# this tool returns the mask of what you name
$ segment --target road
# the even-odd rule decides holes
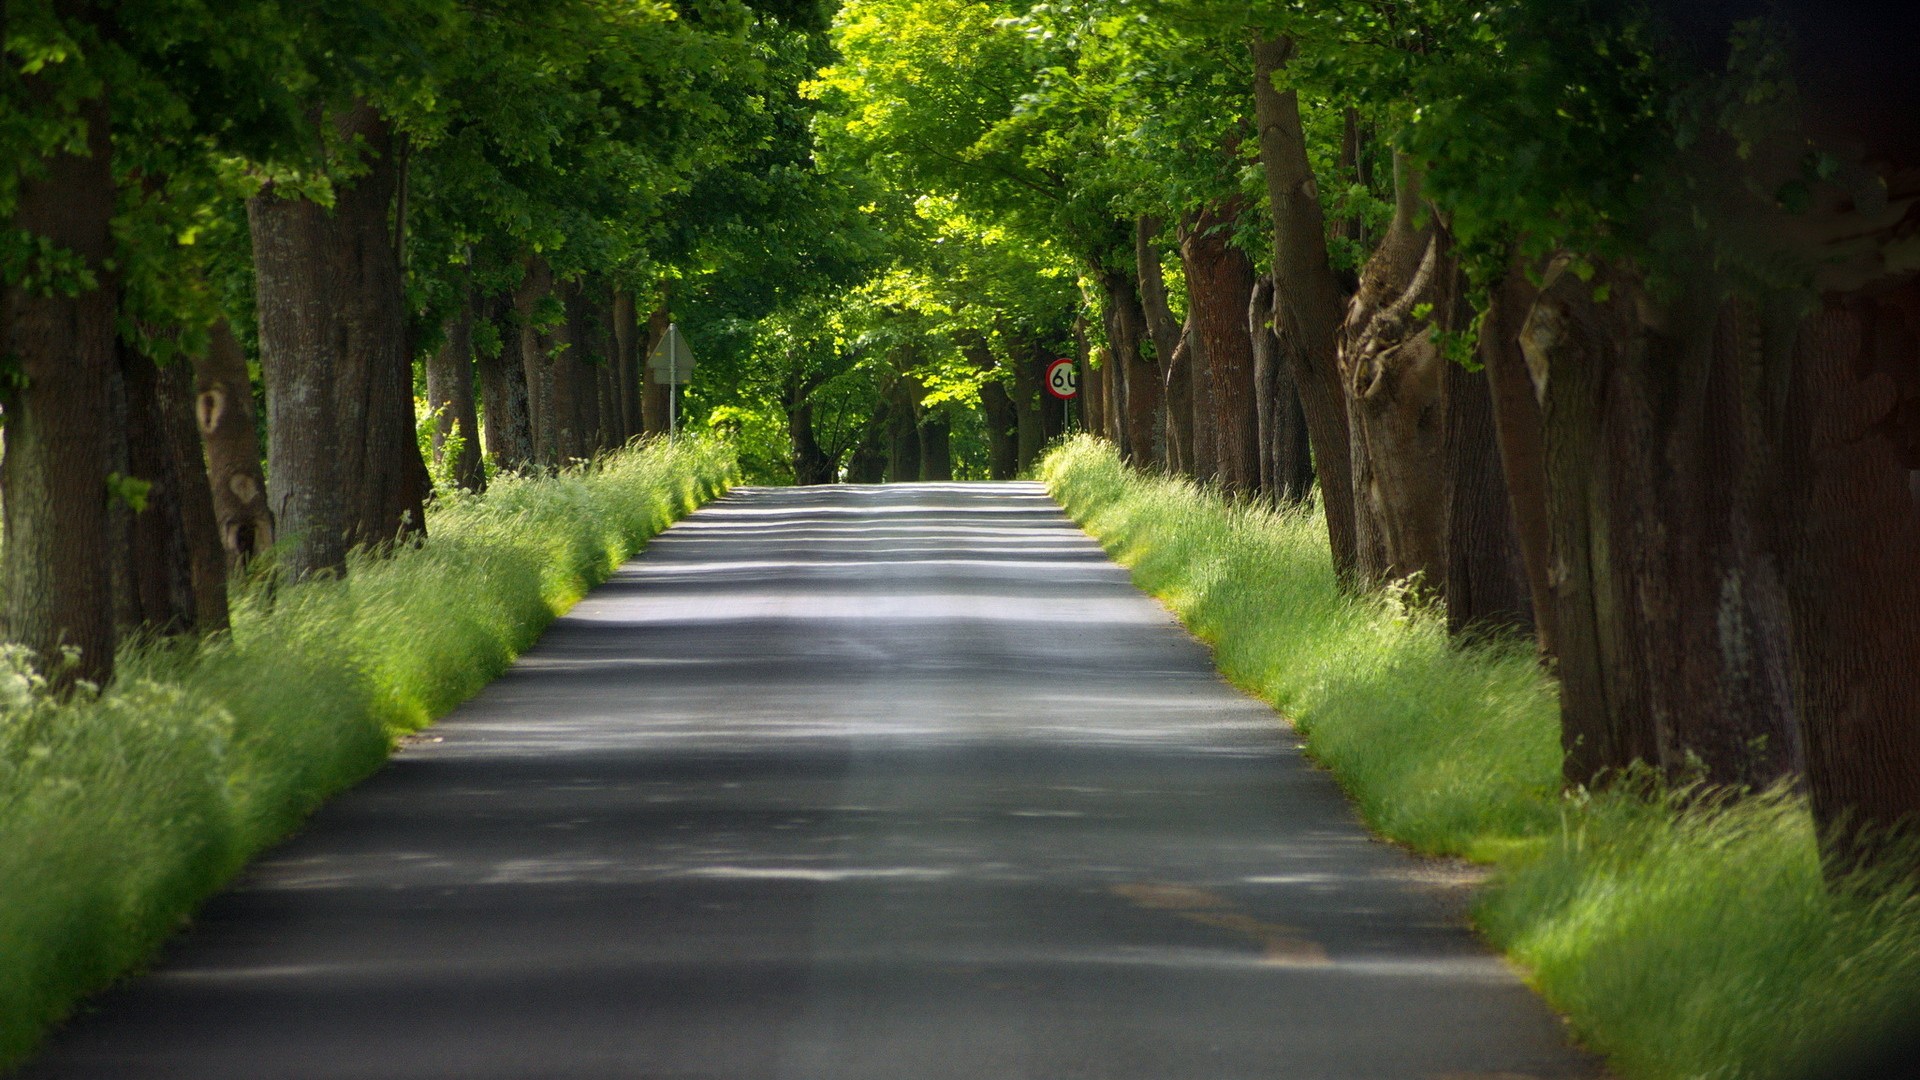
[[[653,1080],[1202,1080],[1587,1077],[1598,1071],[1506,964],[1470,935],[1445,872],[1368,837],[1330,778],[1305,760],[1279,717],[1218,678],[1207,652],[1060,513],[1036,484],[743,489],[677,524],[555,625],[506,675],[398,754],[382,773],[332,803],[213,902],[147,975],[123,985],[59,1033],[25,1075],[37,1078],[534,1078]]]

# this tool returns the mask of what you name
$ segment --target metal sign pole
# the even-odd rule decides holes
[[[678,350],[677,325],[670,323],[668,349],[670,372],[669,389],[669,399],[670,441],[677,437],[677,354]]]

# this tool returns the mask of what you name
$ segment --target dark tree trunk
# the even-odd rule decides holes
[[[1193,438],[1195,419],[1193,410],[1191,366],[1193,353],[1190,343],[1195,334],[1191,316],[1183,326],[1164,372],[1163,394],[1166,407],[1169,468],[1189,476],[1196,476]]]
[[[669,426],[670,391],[668,387],[656,383],[646,361],[664,338],[671,323],[664,293],[661,301],[650,315],[647,328],[646,353],[642,358],[642,392],[643,426],[646,433],[652,435],[668,434]]]
[[[347,494],[346,519],[351,544],[382,545],[404,537],[425,535],[424,506],[432,485],[416,441],[412,360],[408,345],[407,316],[394,213],[401,172],[392,128],[374,107],[362,100],[333,120],[341,136],[362,141],[368,151],[362,162],[366,171],[337,192],[329,221],[332,243],[323,256],[333,268],[338,316],[336,417],[340,427],[341,482]]]
[[[1151,468],[1160,462],[1160,380],[1157,366],[1144,353],[1146,324],[1133,274],[1122,271],[1104,270],[1099,275],[1105,298],[1104,322],[1114,368],[1109,381],[1124,386],[1117,414],[1125,428],[1120,444],[1128,462],[1138,468]]]
[[[847,482],[861,484],[877,484],[885,481],[887,466],[887,441],[890,419],[883,401],[862,431],[861,436],[849,455],[847,470]]]
[[[1250,44],[1261,155],[1275,228],[1274,282],[1277,296],[1275,325],[1292,368],[1307,423],[1326,516],[1335,571],[1344,583],[1353,584],[1357,550],[1346,401],[1337,366],[1337,336],[1346,304],[1328,259],[1324,218],[1306,151],[1296,92],[1276,90],[1271,78],[1292,59],[1294,43],[1288,38],[1255,38]]]
[[[455,482],[466,491],[478,492],[485,488],[474,386],[473,339],[474,299],[470,295],[446,324],[444,344],[428,359],[427,374],[428,406],[434,411],[433,450],[437,460],[443,459],[447,439],[457,432],[460,443],[452,469]]]
[[[168,422],[162,411],[159,369],[145,352],[123,341],[117,344],[118,361],[111,388],[115,430],[113,471],[122,478],[123,490],[109,500],[115,623],[119,637],[164,637],[192,634],[198,630],[198,607],[194,590],[193,559],[185,524],[183,505],[188,489],[174,456]],[[138,495],[124,486],[135,483],[145,486]],[[198,494],[205,498],[204,477],[198,477]]]
[[[921,453],[916,396],[905,378],[895,381],[889,396],[891,420],[888,460],[888,479],[894,483],[915,482],[921,479]]]
[[[532,463],[532,436],[528,411],[528,389],[518,326],[507,327],[506,313],[513,311],[513,298],[509,296],[497,299],[489,305],[489,313],[502,328],[499,350],[491,354],[481,353],[476,356],[482,403],[485,413],[485,450],[500,470],[518,472],[529,468]]]
[[[1108,368],[1098,348],[1090,350],[1086,359],[1081,365],[1081,375],[1079,393],[1085,413],[1085,427],[1089,433],[1109,439],[1107,421],[1107,389],[1105,384]]]
[[[836,463],[819,445],[813,427],[813,410],[810,398],[815,387],[796,377],[791,382],[788,390],[786,410],[791,447],[791,461],[795,484],[803,486],[830,484],[836,480]]]
[[[1173,409],[1166,407],[1171,368],[1184,330],[1170,308],[1157,240],[1163,224],[1159,218],[1144,216],[1135,221],[1135,265],[1142,311],[1154,352],[1156,398],[1162,403],[1159,462],[1171,470],[1184,471],[1186,454],[1180,447],[1180,434],[1186,430],[1188,422],[1177,417]]]
[[[924,481],[949,481],[953,479],[951,448],[951,418],[940,408],[923,410],[919,425],[920,453],[920,478]]]
[[[1358,583],[1368,588],[1417,575],[1428,589],[1439,589],[1447,577],[1446,422],[1446,356],[1432,333],[1459,324],[1460,274],[1443,235],[1431,223],[1416,224],[1420,210],[1419,179],[1405,158],[1395,155],[1396,202],[1393,220],[1381,245],[1367,263],[1339,336],[1339,363],[1348,398]]]
[[[1194,477],[1203,482],[1216,483],[1220,479],[1218,409],[1214,370],[1201,335],[1196,332],[1189,335],[1185,343],[1188,355],[1191,405],[1193,418],[1192,456]],[[1189,312],[1194,309],[1193,282],[1189,279],[1187,285],[1189,297]]]
[[[980,401],[989,443],[989,477],[995,480],[1008,480],[1017,475],[1019,468],[1019,418],[1016,403],[1001,380],[993,378],[991,374],[1001,367],[984,335],[969,333],[963,338],[963,350],[969,361],[988,376],[981,386]],[[1015,367],[1024,361],[1011,360]]]
[[[1449,632],[1456,636],[1504,631],[1532,632],[1531,604],[1527,578],[1495,436],[1491,395],[1486,371],[1470,372],[1460,364],[1447,363],[1445,442],[1447,514],[1445,599]]]
[[[202,634],[227,630],[230,624],[227,561],[223,548],[207,466],[207,459],[196,421],[196,390],[193,366],[183,357],[179,357],[159,371],[158,402],[167,437],[173,468],[180,484],[179,507],[190,559],[190,579],[195,602],[196,629]]]
[[[633,296],[628,289],[615,290],[612,303],[612,315],[615,346],[615,366],[614,377],[620,422],[616,440],[623,444],[644,431],[644,423],[640,402],[640,373],[641,353],[644,343]]]
[[[1881,300],[1830,298],[1801,330],[1788,409],[1784,573],[1794,624],[1793,659],[1811,797],[1831,871],[1904,858],[1904,868],[1917,874],[1912,849],[1897,846],[1900,828],[1910,837],[1920,819],[1920,286],[1910,285]]]
[[[559,465],[565,454],[558,418],[560,406],[553,353],[556,342],[552,327],[545,324],[551,309],[544,301],[553,294],[554,284],[550,267],[543,258],[535,256],[528,260],[526,273],[515,295],[515,306],[520,327],[518,351],[527,391],[531,463],[537,468],[550,471]]]
[[[592,340],[590,322],[579,281],[557,283],[555,291],[565,311],[563,322],[557,330],[552,362],[554,390],[555,441],[563,462],[568,464],[590,458],[593,452],[592,435],[598,424],[598,409],[594,391],[597,387],[589,360]]]
[[[1279,338],[1272,325],[1272,287],[1269,279],[1256,280],[1248,308],[1248,332],[1253,345],[1262,492],[1281,506],[1305,502],[1311,494],[1314,476],[1309,437],[1291,366],[1285,362]]]
[[[270,184],[248,204],[256,280],[256,299],[262,372],[266,390],[268,501],[281,547],[279,565],[292,580],[344,572],[349,530],[339,407],[342,328],[331,261],[333,231],[327,210],[306,198],[280,196]]]
[[[210,329],[208,354],[194,361],[195,400],[193,409],[204,451],[218,544],[224,550],[227,574],[243,570],[253,557],[273,547],[276,531],[260,456],[260,437],[250,379],[243,350],[223,318]]]
[[[1258,431],[1255,392],[1253,343],[1248,331],[1246,305],[1256,279],[1249,257],[1229,243],[1228,226],[1240,213],[1237,204],[1211,206],[1183,220],[1180,242],[1182,258],[1187,274],[1192,318],[1211,372],[1216,477],[1225,489],[1236,494],[1251,494],[1259,488]]]
[[[1519,340],[1520,327],[1537,294],[1522,265],[1515,264],[1494,291],[1480,329],[1479,356],[1487,375],[1504,481],[1509,493],[1517,544],[1527,578],[1531,609],[1542,658],[1549,660],[1556,655],[1555,607],[1550,579],[1551,551],[1547,469],[1540,406]]]
[[[1012,401],[1015,408],[1016,430],[1016,475],[1032,469],[1049,437],[1046,425],[1049,397],[1041,385],[1044,372],[1045,356],[1038,348],[1026,348],[1016,343],[1012,346],[1009,361],[1013,372]]]
[[[1754,418],[1775,408],[1750,392],[1766,365],[1758,322],[1738,305],[1721,305],[1717,284],[1703,271],[1685,275],[1677,298],[1662,305],[1647,299],[1636,282],[1614,273],[1596,279],[1613,293],[1608,303],[1594,301],[1594,286],[1556,265],[1533,306],[1520,337],[1542,406],[1547,462],[1567,778],[1589,784],[1635,761],[1651,762],[1671,774],[1734,787],[1760,787],[1795,769],[1801,756],[1789,681],[1786,597],[1763,538],[1779,493],[1769,494],[1770,454]]]

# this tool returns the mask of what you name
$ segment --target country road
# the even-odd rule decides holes
[[[1219,679],[1206,652],[1031,483],[740,490],[671,528],[554,626],[511,670],[245,873],[154,965],[75,1019],[22,1075],[35,1078],[404,1078],[624,1080],[1200,1080],[1596,1077],[1598,1069],[1502,960],[1470,935],[1444,874],[1367,836],[1331,779],[1304,760],[1279,717]]]

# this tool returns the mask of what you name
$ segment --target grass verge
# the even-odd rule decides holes
[[[197,905],[257,852],[285,835],[325,798],[378,769],[398,736],[425,725],[494,679],[550,623],[656,533],[731,482],[732,454],[716,442],[647,443],[548,479],[500,478],[484,496],[446,498],[428,513],[429,541],[386,558],[354,557],[345,578],[244,595],[235,603],[233,632],[191,649],[153,646],[124,650],[118,678],[104,693],[62,702],[39,696],[17,654],[0,663],[0,1070],[17,1063],[75,1002],[144,960]]]
[[[1920,989],[1920,901],[1911,887],[1861,881],[1830,890],[1822,880],[1805,802],[1779,791],[1729,806],[1561,792],[1556,695],[1524,644],[1494,642],[1463,649],[1449,643],[1439,617],[1387,597],[1355,600],[1336,590],[1322,517],[1234,504],[1188,481],[1134,473],[1102,442],[1082,437],[1060,445],[1043,461],[1038,474],[1071,515],[1213,649],[1222,673],[1286,713],[1378,832],[1424,853],[1467,856],[1497,868],[1474,913],[1483,931],[1523,966],[1535,986],[1622,1076],[1638,1079],[1788,1077],[1898,1020]]]

